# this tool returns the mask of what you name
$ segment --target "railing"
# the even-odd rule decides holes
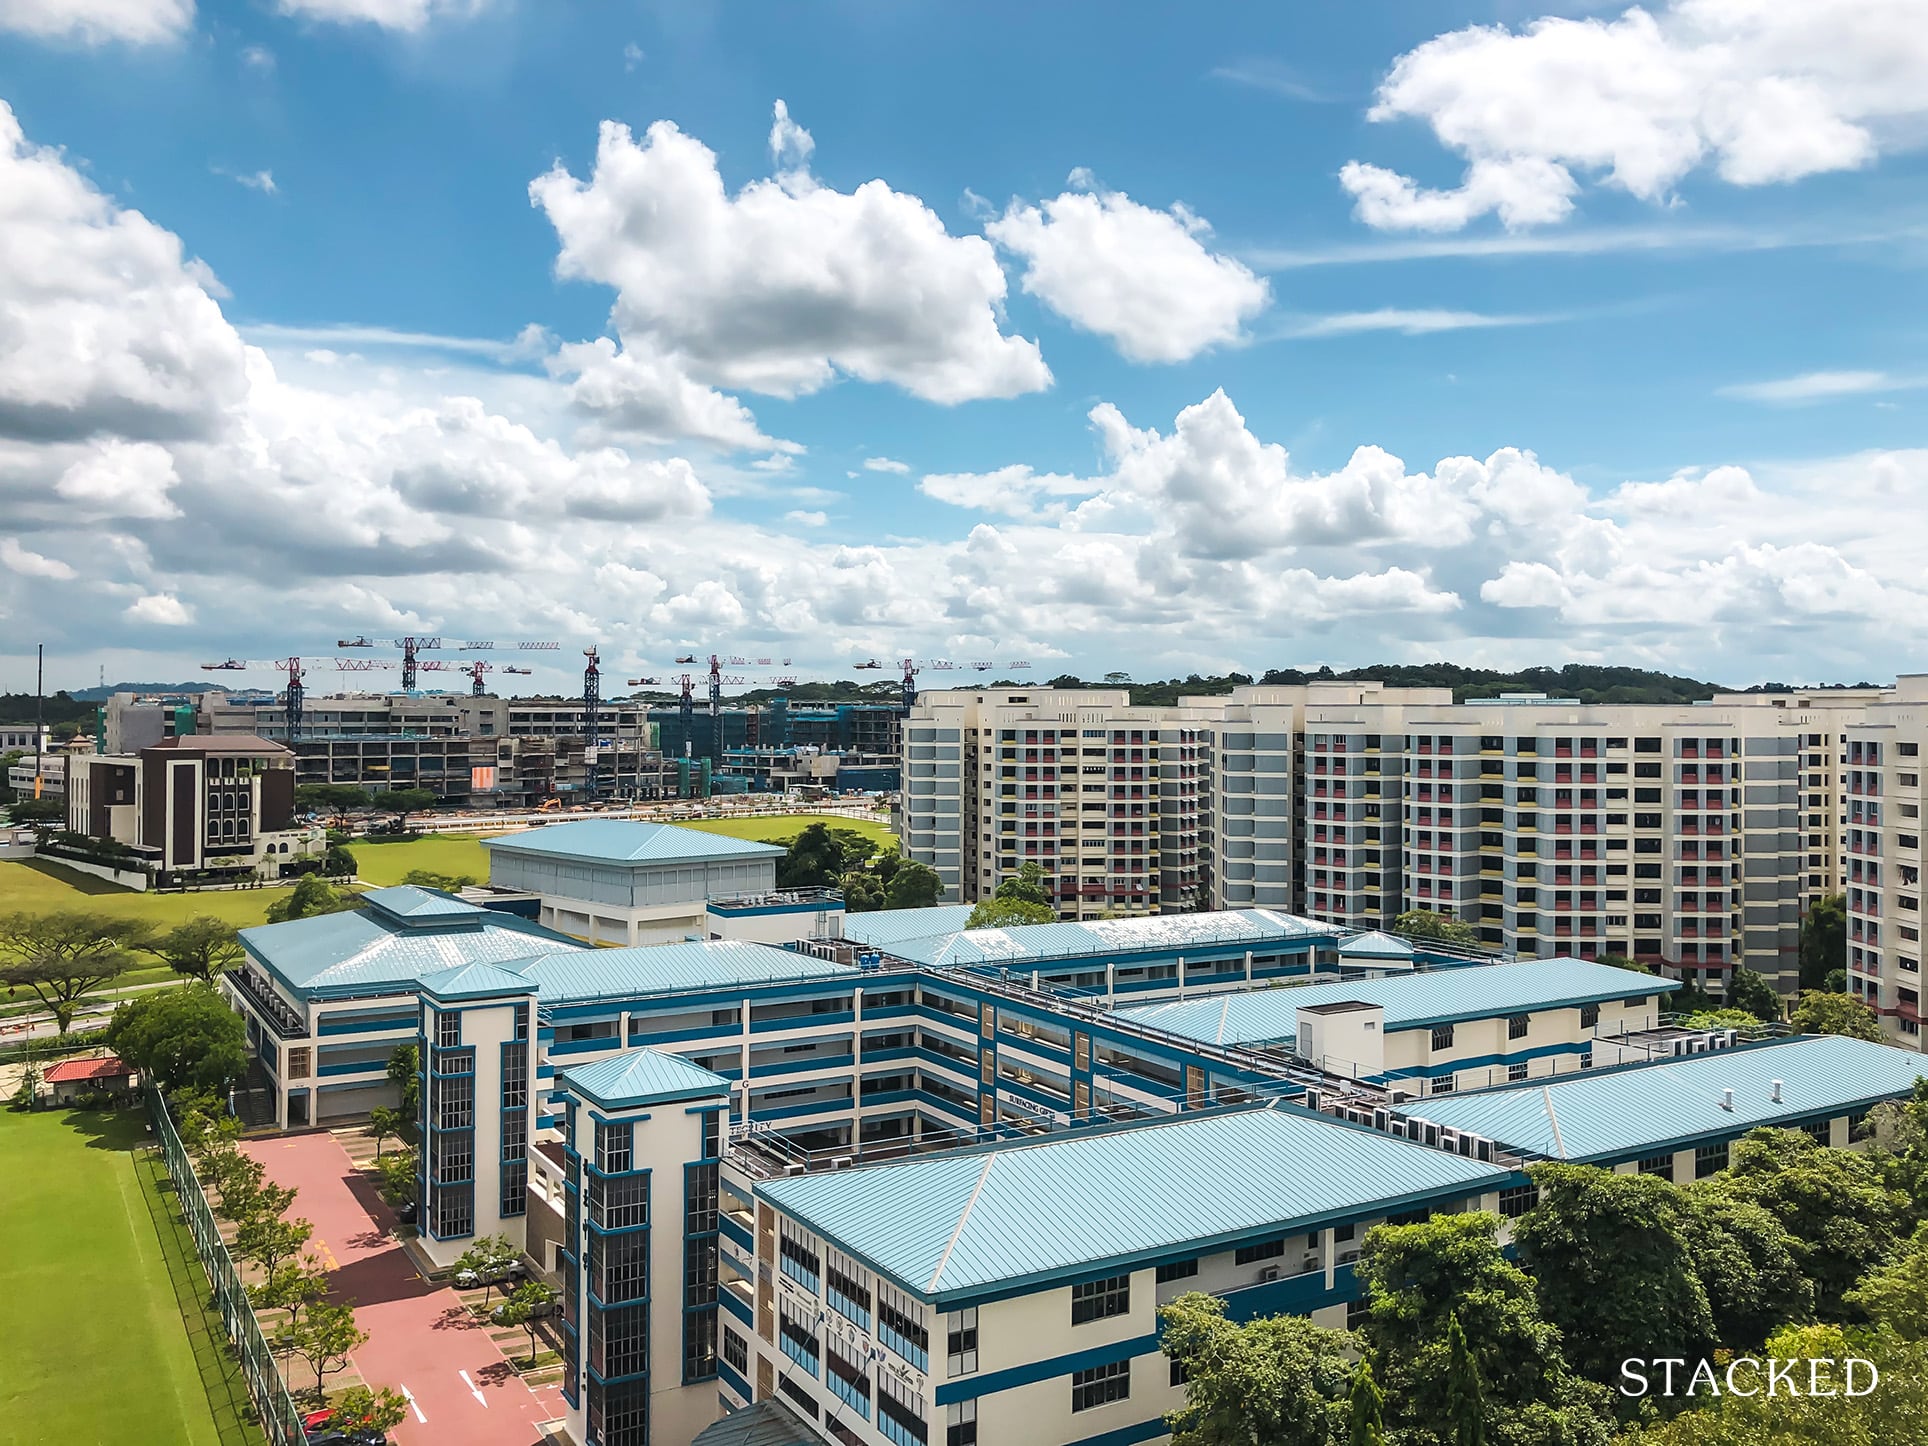
[[[841,889],[820,887],[752,892],[714,896],[707,901],[711,910],[792,905],[817,904],[840,906],[845,901]]]
[[[237,992],[243,995],[278,1035],[286,1039],[301,1039],[310,1036],[306,1019],[276,992],[269,982],[249,966],[223,976]]]
[[[262,1330],[162,1098],[157,1091],[149,1091],[148,1106],[152,1127],[202,1264],[213,1289],[215,1303],[237,1355],[250,1396],[269,1446],[306,1446],[302,1412],[288,1392],[267,1339]]]

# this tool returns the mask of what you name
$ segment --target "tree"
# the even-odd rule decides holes
[[[1479,943],[1478,929],[1473,925],[1450,915],[1424,910],[1409,910],[1399,915],[1394,924],[1394,931],[1408,936],[1435,940],[1450,944],[1471,946]]]
[[[1226,1319],[1224,1301],[1203,1293],[1187,1292],[1159,1309],[1162,1351],[1185,1373],[1187,1403],[1169,1417],[1173,1446],[1337,1446],[1344,1440],[1352,1337],[1347,1333],[1316,1326],[1303,1317],[1275,1316],[1237,1324]]]
[[[465,874],[448,874],[426,869],[408,870],[403,879],[404,884],[433,889],[457,895],[463,888],[474,885],[477,881],[476,877]]]
[[[1928,1340],[1928,1224],[1920,1225],[1898,1255],[1869,1271],[1855,1288],[1847,1293],[1844,1300],[1876,1323],[1887,1327],[1904,1339],[1912,1341]]]
[[[1391,1410],[1389,1436],[1411,1446],[1450,1446],[1454,1438],[1441,1427],[1450,1417],[1453,1395],[1449,1326],[1456,1319],[1480,1378],[1488,1428],[1501,1418],[1521,1442],[1543,1438],[1575,1446],[1599,1446],[1609,1438],[1606,1391],[1574,1376],[1565,1359],[1558,1330],[1541,1316],[1532,1281],[1502,1254],[1497,1237],[1499,1218],[1488,1214],[1441,1215],[1415,1224],[1378,1226],[1367,1232],[1356,1272],[1370,1303],[1362,1333]]]
[[[211,916],[197,916],[142,944],[141,948],[167,964],[173,971],[187,978],[209,983],[218,975],[238,965],[246,957],[233,926]]]
[[[834,836],[828,826],[822,823],[812,823],[789,842],[786,856],[776,864],[776,883],[780,889],[832,888],[849,866],[849,851],[844,840]]]
[[[65,804],[63,800],[51,798],[21,800],[11,805],[10,814],[12,821],[17,824],[57,824],[65,821]]]
[[[1842,893],[1819,899],[1809,910],[1801,925],[1798,942],[1799,984],[1802,990],[1821,989],[1831,971],[1846,971],[1847,901]]]
[[[1001,928],[1021,925],[1056,922],[1058,917],[1056,910],[1046,904],[996,897],[978,902],[967,919],[966,928]]]
[[[1848,995],[1804,990],[1790,1019],[1791,1027],[1799,1033],[1840,1035],[1879,1043],[1883,1037],[1878,1018],[1866,1005]]]
[[[1682,1015],[1679,1023],[1683,1028],[1709,1030],[1752,1028],[1762,1022],[1755,1014],[1743,1009],[1723,1008],[1712,1010],[1702,1010]]]
[[[71,911],[42,914],[16,913],[0,918],[0,986],[30,989],[55,1019],[60,1034],[66,1035],[83,1001],[93,992],[125,973],[135,963],[131,951],[142,948],[150,928],[143,922]]]
[[[214,1211],[240,1228],[254,1222],[280,1219],[292,1204],[297,1192],[294,1187],[281,1186],[267,1180],[258,1162],[249,1161],[255,1168],[247,1171],[235,1170],[224,1184],[220,1203]]]
[[[296,1256],[313,1236],[314,1226],[305,1219],[288,1219],[262,1212],[240,1222],[234,1242],[234,1249],[241,1257],[257,1264],[267,1278],[272,1279],[277,1269]]]
[[[936,871],[927,865],[913,860],[904,860],[893,874],[886,888],[885,909],[919,908],[933,906],[942,895],[944,886]]]
[[[269,907],[266,922],[273,924],[314,916],[349,910],[360,907],[359,899],[331,887],[321,875],[309,874],[302,877],[288,896]]]
[[[867,912],[882,909],[886,891],[883,882],[871,873],[854,869],[842,875],[837,884],[844,897],[846,912]]]
[[[314,1390],[317,1405],[325,1400],[325,1377],[346,1368],[350,1354],[369,1339],[368,1333],[357,1326],[351,1305],[314,1304],[293,1327],[288,1336],[291,1353],[300,1356],[313,1372],[316,1378]]]
[[[380,1193],[388,1204],[398,1209],[416,1200],[419,1192],[419,1169],[418,1156],[412,1148],[391,1156],[387,1156],[378,1161],[375,1168]]]
[[[351,877],[356,873],[358,865],[354,854],[342,844],[330,842],[323,853],[320,870],[324,877]]]
[[[1470,1352],[1464,1331],[1456,1313],[1449,1314],[1447,1334],[1448,1362],[1445,1382],[1447,1407],[1446,1422],[1450,1446],[1486,1446],[1484,1394],[1478,1367]]]
[[[409,1413],[408,1399],[392,1388],[384,1387],[374,1390],[364,1384],[345,1388],[335,1398],[330,1425],[376,1433],[386,1440],[388,1432],[401,1423]]]
[[[1862,1154],[1821,1146],[1803,1132],[1758,1128],[1733,1145],[1729,1169],[1694,1188],[1758,1205],[1779,1221],[1789,1236],[1792,1256],[1815,1288],[1815,1307],[1824,1319],[1840,1319],[1846,1294],[1867,1264],[1891,1257],[1901,1243],[1911,1203],[1885,1183],[1882,1165]]]
[[[459,1285],[464,1276],[474,1277],[471,1283],[481,1283],[485,1289],[485,1307],[494,1287],[503,1282],[521,1257],[520,1250],[505,1236],[480,1236],[454,1261],[453,1270]]]
[[[1714,1340],[1732,1349],[1756,1349],[1784,1322],[1812,1317],[1815,1290],[1797,1263],[1788,1232],[1773,1215],[1752,1202],[1697,1187],[1681,1191],[1682,1216],[1679,1226],[1710,1309]]]
[[[412,1124],[416,1121],[419,1110],[420,1080],[420,1057],[418,1044],[406,1043],[397,1046],[390,1056],[387,1065],[387,1079],[397,1087],[400,1098],[400,1112],[404,1119]]]
[[[397,1136],[404,1119],[400,1110],[378,1105],[370,1111],[370,1131],[377,1145],[377,1162],[383,1158],[383,1147],[385,1139]]]
[[[1361,1360],[1353,1375],[1348,1398],[1348,1423],[1347,1446],[1387,1446],[1383,1418],[1383,1395],[1374,1380],[1370,1360]]]
[[[299,784],[295,791],[295,805],[299,810],[340,814],[367,808],[371,798],[366,790],[353,784]]]
[[[529,1280],[518,1285],[492,1313],[492,1320],[498,1325],[523,1327],[527,1330],[530,1343],[529,1365],[534,1366],[538,1353],[537,1322],[554,1309],[555,1293],[551,1287],[539,1281]]]
[[[1680,1225],[1684,1211],[1675,1185],[1652,1175],[1624,1174],[1587,1166],[1543,1162],[1529,1167],[1528,1174],[1539,1191],[1538,1201],[1513,1227],[1521,1264],[1533,1275],[1537,1302],[1547,1321],[1559,1329],[1567,1358],[1575,1371],[1605,1386],[1614,1382],[1630,1341],[1640,1341],[1645,1355],[1695,1357],[1714,1345],[1712,1314]]]
[[[1745,1011],[1761,1022],[1770,1023],[1777,1022],[1782,1018],[1783,1008],[1781,997],[1761,974],[1738,965],[1732,972],[1727,993],[1727,1003],[1730,1008]]]
[[[303,1310],[326,1299],[329,1292],[327,1276],[319,1260],[312,1254],[296,1260],[283,1261],[259,1283],[246,1288],[248,1299],[257,1312],[267,1309],[281,1309],[289,1312],[289,1325],[297,1322]],[[277,1338],[277,1344],[284,1352],[291,1343],[291,1331]]]
[[[120,1057],[165,1091],[189,1087],[222,1096],[249,1068],[244,1021],[207,985],[192,985],[185,989],[147,991],[126,999],[117,1006],[106,1031],[106,1040]]]
[[[377,806],[396,815],[396,832],[405,832],[408,814],[433,808],[439,801],[438,795],[430,789],[418,787],[401,789],[392,789],[375,796],[372,801]]]
[[[1050,903],[1046,879],[1040,864],[1033,860],[1026,860],[1019,868],[1017,872],[1004,878],[997,886],[994,897],[999,900],[1028,903],[1048,907]]]
[[[1770,1396],[1766,1366],[1736,1364],[1734,1393],[1728,1391],[1723,1377],[1719,1400],[1708,1398],[1704,1386],[1696,1402],[1700,1405],[1640,1434],[1640,1446],[1878,1446],[1923,1440],[1922,1423],[1928,1419],[1928,1343],[1904,1340],[1891,1330],[1847,1331],[1836,1325],[1795,1325],[1776,1332],[1760,1354],[1766,1359],[1800,1361],[1791,1375],[1801,1394],[1790,1394],[1786,1375]],[[1856,1397],[1843,1394],[1848,1359],[1867,1359],[1879,1372],[1879,1387],[1871,1390],[1867,1368],[1857,1368]],[[1810,1371],[1818,1371],[1822,1395],[1809,1395]]]

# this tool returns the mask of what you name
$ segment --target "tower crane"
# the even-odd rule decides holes
[[[992,670],[998,666],[994,661],[974,661],[970,666],[976,671],[982,672]],[[1032,665],[1027,661],[1012,661],[1003,665],[1004,669],[1012,671],[1029,669]]]
[[[288,674],[284,692],[284,716],[289,740],[297,738],[302,721],[304,698],[304,670],[300,656],[291,656],[283,659],[253,660],[230,657],[222,662],[199,665],[205,671],[245,671],[255,667],[273,668]]]
[[[925,671],[955,671],[957,666],[954,662],[943,659],[920,660],[908,658],[901,661],[902,677],[900,711],[907,717],[914,707],[916,692],[916,675]]]
[[[461,651],[484,651],[498,649],[525,651],[560,651],[560,644],[553,642],[520,642],[504,644],[491,640],[470,640],[457,644],[445,643],[442,636],[410,635],[394,638],[371,638],[365,634],[351,638],[337,639],[336,647],[345,649],[387,647],[400,648],[402,652],[402,690],[411,692],[415,690],[417,670],[427,665],[418,657],[420,653],[454,647]]]
[[[585,797],[588,802],[595,799],[599,781],[598,757],[600,693],[599,649],[593,645],[583,650],[587,663],[585,668],[582,700],[585,749]]]

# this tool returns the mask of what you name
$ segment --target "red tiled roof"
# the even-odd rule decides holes
[[[120,1078],[133,1075],[135,1070],[114,1055],[96,1058],[63,1060],[49,1067],[45,1074],[45,1081],[51,1083]]]

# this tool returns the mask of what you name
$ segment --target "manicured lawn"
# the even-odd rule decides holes
[[[123,889],[102,879],[75,871],[45,859],[0,861],[0,914],[17,910],[34,913],[76,909],[111,917],[142,919],[166,928],[201,915],[209,915],[241,927],[265,923],[267,909],[291,890],[284,888],[178,893],[144,893]],[[152,978],[166,977],[164,968]],[[140,982],[138,976],[125,982]]]
[[[242,1419],[246,1401],[218,1325],[205,1311],[208,1288],[154,1155],[134,1153],[145,1141],[143,1113],[43,1112],[29,1115],[6,1110],[0,1120],[0,1238],[7,1242],[0,1259],[0,1341],[0,1441],[67,1446],[148,1446],[257,1446],[262,1438]]]
[[[398,884],[410,870],[424,869],[448,875],[467,875],[483,881],[488,877],[488,860],[477,835],[435,835],[407,841],[385,842],[357,840],[348,845],[356,860],[358,877],[374,885]],[[886,824],[831,815],[800,814],[776,817],[706,820],[678,820],[676,826],[763,841],[780,841],[792,838],[814,822],[854,829],[882,843],[894,842]]]

